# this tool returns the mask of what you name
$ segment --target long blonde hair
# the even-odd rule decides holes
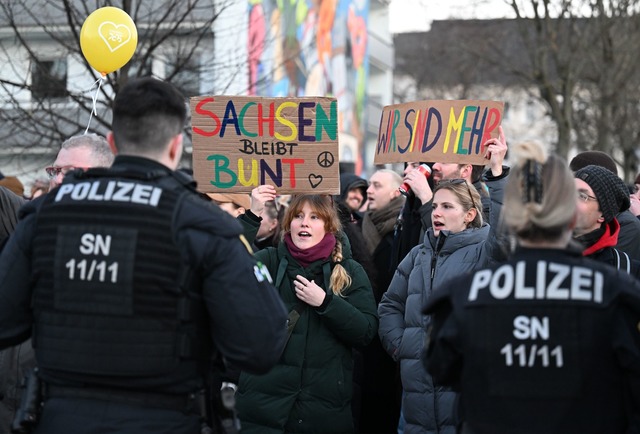
[[[324,223],[326,233],[332,233],[336,238],[336,244],[331,255],[331,261],[335,264],[330,277],[330,288],[335,295],[342,296],[342,292],[351,285],[352,279],[345,268],[341,265],[343,258],[343,247],[338,235],[342,228],[334,203],[331,197],[326,195],[298,195],[293,197],[285,214],[282,224],[283,233],[290,233],[291,223],[296,215],[300,213],[306,203],[312,210]]]

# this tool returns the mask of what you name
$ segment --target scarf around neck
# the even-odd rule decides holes
[[[575,239],[584,246],[583,256],[588,256],[594,254],[594,253],[607,247],[613,247],[617,245],[620,228],[619,222],[615,218],[610,222],[588,234],[583,235]]]
[[[284,237],[284,241],[288,251],[295,260],[304,268],[308,267],[312,263],[318,260],[321,260],[329,258],[336,244],[336,239],[334,235],[330,233],[325,234],[324,238],[316,245],[307,249],[299,249],[293,242],[290,232],[287,232]]]
[[[404,197],[398,196],[390,201],[388,205],[380,209],[374,210],[366,213],[363,219],[362,226],[363,235],[370,253],[373,254],[383,237],[393,230],[395,224],[404,202]]]

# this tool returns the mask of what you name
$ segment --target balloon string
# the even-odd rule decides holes
[[[99,77],[89,90],[89,93],[96,85],[97,84],[98,85],[96,90],[93,96],[92,97],[92,108],[89,119],[87,127],[84,133],[86,135],[88,132],[91,122],[92,118],[94,114],[97,116],[96,106],[97,104],[97,98],[100,91],[102,85],[104,81],[104,77]]]

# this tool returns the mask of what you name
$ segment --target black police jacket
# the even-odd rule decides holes
[[[581,256],[579,252],[551,249],[520,249],[508,262],[455,278],[434,294],[423,311],[433,317],[427,348],[423,359],[428,370],[438,383],[454,386],[460,391],[459,409],[466,433],[609,433],[638,432],[640,397],[640,283],[626,273]]]
[[[32,334],[37,359],[43,378],[50,383],[151,390],[166,393],[189,392],[201,387],[215,348],[231,363],[241,369],[258,373],[266,372],[277,362],[284,344],[287,314],[264,268],[257,264],[242,237],[240,225],[216,206],[201,199],[189,182],[159,163],[144,158],[118,156],[111,169],[93,169],[84,174],[72,174],[59,188],[23,207],[24,216],[0,257],[0,349],[21,342]]]

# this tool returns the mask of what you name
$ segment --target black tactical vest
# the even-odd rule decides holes
[[[192,193],[166,173],[158,179],[142,179],[131,173],[118,177],[104,169],[77,176],[46,197],[38,217],[34,247],[33,266],[35,283],[33,301],[34,321],[33,342],[41,369],[72,373],[73,380],[86,381],[97,376],[123,379],[143,376],[147,378],[168,375],[179,369],[182,361],[196,357],[195,350],[207,347],[193,331],[207,328],[194,325],[195,318],[183,277],[188,274],[172,235],[172,217],[183,196]]]

